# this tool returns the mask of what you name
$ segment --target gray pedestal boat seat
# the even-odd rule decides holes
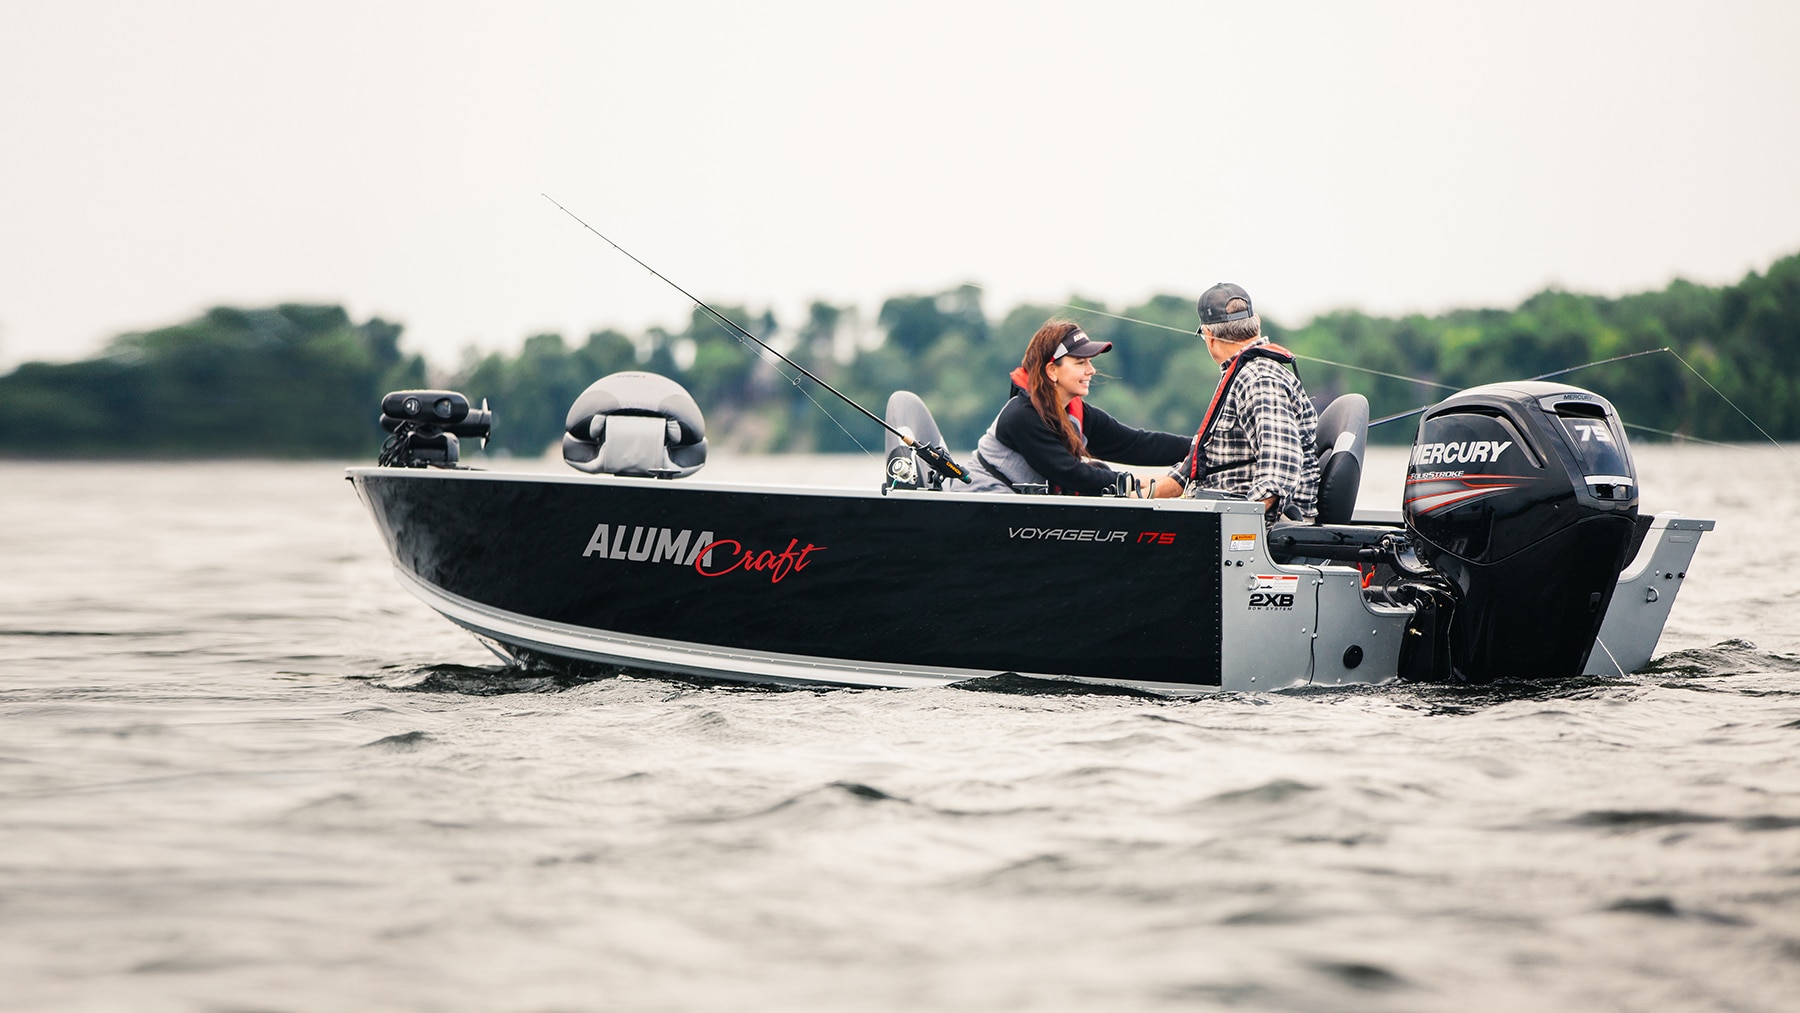
[[[900,390],[894,392],[888,400],[884,415],[885,421],[895,429],[905,432],[916,441],[938,447],[944,447],[943,437],[929,409],[917,395],[910,391]],[[931,467],[919,459],[912,449],[889,431],[885,440],[885,460],[886,476],[883,489],[894,488],[903,489],[940,488],[941,482]]]
[[[1369,419],[1369,403],[1363,395],[1350,393],[1335,398],[1318,419],[1315,445],[1320,477],[1316,504],[1318,525],[1340,525],[1350,522],[1356,505],[1362,474]]]
[[[567,414],[562,446],[565,463],[587,473],[665,478],[690,476],[704,465],[707,449],[703,416],[691,395],[676,381],[650,372],[624,371],[602,377],[579,395]]]

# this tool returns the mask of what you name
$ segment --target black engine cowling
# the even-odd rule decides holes
[[[1637,482],[1624,431],[1611,404],[1596,394],[1566,385],[1536,381],[1487,385],[1459,393],[1428,410],[1422,417],[1407,473],[1404,513],[1407,530],[1419,556],[1454,586],[1454,613],[1448,628],[1449,677],[1485,683],[1497,677],[1554,678],[1582,673],[1633,540],[1638,504]]]

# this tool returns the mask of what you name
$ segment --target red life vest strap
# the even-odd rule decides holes
[[[1085,405],[1082,397],[1073,398],[1067,407],[1068,412],[1073,418],[1079,433],[1085,443]],[[1029,392],[1029,378],[1023,366],[1013,369],[1008,376],[1013,385],[1021,391]]]
[[[1269,342],[1248,347],[1232,358],[1226,366],[1196,436],[1191,461],[1189,481],[1195,481],[1214,469],[1202,467],[1205,443],[1216,423],[1219,411],[1233,382],[1237,376],[1241,365],[1250,358],[1270,358],[1297,371],[1295,355],[1281,346]],[[1227,462],[1224,467],[1246,462]]]

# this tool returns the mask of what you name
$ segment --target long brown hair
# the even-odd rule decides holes
[[[1080,436],[1067,412],[1057,404],[1055,387],[1046,374],[1044,367],[1052,361],[1057,346],[1081,328],[1074,322],[1056,317],[1042,325],[1029,342],[1021,363],[1027,380],[1026,389],[1033,405],[1046,425],[1060,434],[1066,447],[1078,458],[1083,457],[1083,447]]]

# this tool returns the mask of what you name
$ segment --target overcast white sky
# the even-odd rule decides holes
[[[1244,283],[1265,313],[1290,325],[1337,306],[1385,313],[1511,303],[1549,284],[1609,295],[1660,287],[1675,276],[1723,284],[1800,248],[1800,5],[1788,3],[1092,3],[651,3],[107,2],[0,0],[0,364],[89,356],[115,334],[180,322],[212,306],[320,300],[406,324],[406,346],[451,365],[463,346],[513,350],[529,333],[684,324],[689,304],[545,202],[546,192],[702,299],[772,308],[790,324],[814,297],[876,309],[883,297],[973,281],[988,288],[988,311],[1079,294],[1121,306],[1159,291],[1191,295],[1222,278]]]

